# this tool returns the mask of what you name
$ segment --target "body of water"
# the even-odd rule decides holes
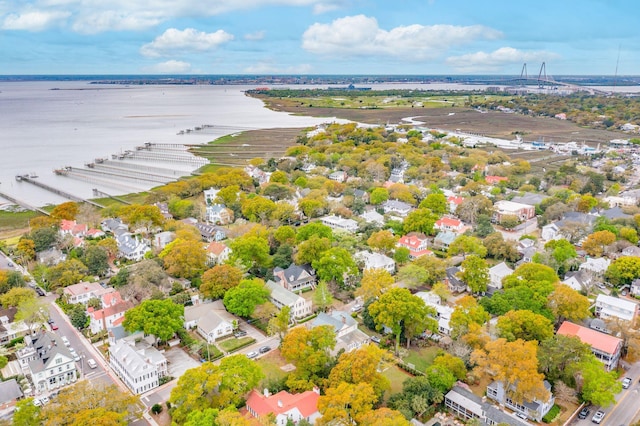
[[[199,86],[157,85],[141,86],[97,85],[86,82],[35,82],[0,83],[0,191],[37,206],[67,201],[57,195],[24,182],[16,182],[16,174],[35,174],[39,181],[84,198],[92,197],[92,188],[96,187],[108,193],[118,194],[132,191],[119,187],[106,187],[55,175],[52,170],[66,166],[81,167],[95,159],[132,149],[147,142],[196,144],[208,142],[224,135],[248,129],[313,126],[330,120],[323,118],[299,117],[266,109],[261,101],[244,95],[243,91],[254,87],[230,86]],[[206,124],[215,126],[206,130],[177,136],[179,130],[189,129]],[[188,174],[188,166],[173,164],[177,175]],[[137,182],[131,185],[133,189],[144,189],[155,185]]]

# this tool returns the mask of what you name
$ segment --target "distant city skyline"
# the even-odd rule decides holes
[[[547,75],[614,75],[640,75],[640,6],[633,0],[579,0],[526,2],[489,0],[242,0],[8,0],[0,3],[0,74],[356,74],[432,75],[437,74],[518,74],[525,62],[530,76],[537,73],[541,63],[546,62]]]

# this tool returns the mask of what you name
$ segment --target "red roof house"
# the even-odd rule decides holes
[[[485,176],[485,181],[489,184],[494,185],[500,182],[504,181],[508,181],[508,179],[507,177],[495,176]]]
[[[402,236],[399,240],[397,244],[398,247],[404,247],[408,249],[410,253],[409,255],[411,259],[414,259],[426,255],[431,255],[432,251],[428,250],[427,247],[428,239],[424,234],[413,232],[409,233],[409,234]]]
[[[619,359],[620,359],[623,341],[616,337],[566,321],[564,321],[556,333],[562,335],[576,337],[586,344],[590,346],[594,354],[599,360],[605,364],[608,371],[616,368]]]
[[[312,391],[308,391],[298,394],[292,394],[286,391],[282,391],[270,396],[266,390],[266,395],[259,392],[254,389],[250,394],[246,402],[247,411],[256,418],[272,413],[276,416],[276,425],[286,425],[289,418],[296,424],[303,418],[312,424],[321,416],[317,407],[319,396],[319,389],[316,388]]]
[[[435,228],[442,231],[452,231],[458,233],[463,233],[469,228],[463,224],[463,222],[458,219],[449,217],[444,217],[435,222],[434,227]]]

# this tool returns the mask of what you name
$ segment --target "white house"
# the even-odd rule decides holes
[[[25,335],[29,332],[29,327],[22,321],[15,321],[15,316],[18,309],[15,307],[9,307],[7,308],[0,308],[0,345],[4,345],[12,340]]]
[[[117,235],[116,240],[120,256],[133,261],[139,261],[143,259],[145,254],[151,250],[148,244],[138,237],[128,233]]]
[[[333,356],[343,349],[347,352],[357,349],[363,345],[369,343],[370,337],[362,331],[358,329],[358,324],[354,318],[352,318],[350,312],[335,310],[329,313],[320,312],[316,318],[311,321],[306,323],[308,328],[313,328],[318,326],[327,325],[333,326],[336,333],[336,345],[332,352]]]
[[[396,264],[395,260],[383,254],[379,253],[374,253],[366,251],[362,251],[355,254],[354,258],[364,263],[363,270],[385,270],[390,273],[395,274]]]
[[[215,201],[220,190],[212,187],[211,188],[203,190],[203,193],[206,206],[207,205],[215,204]]]
[[[540,422],[547,413],[554,405],[555,399],[551,391],[551,386],[549,382],[545,380],[544,384],[549,396],[545,400],[535,399],[524,400],[519,404],[511,398],[505,390],[502,382],[498,381],[494,381],[487,386],[487,397],[494,400],[516,412],[525,415],[528,419]]]
[[[622,299],[602,294],[599,294],[596,299],[595,308],[595,315],[602,319],[616,318],[633,324],[638,312],[638,304],[629,300]]]
[[[63,343],[60,337],[53,333],[46,331],[41,331],[33,336],[25,336],[26,347],[18,350],[16,354],[19,363],[23,369],[30,375],[34,388],[36,394],[52,391],[59,388],[75,382],[77,377],[76,364],[69,350]]]
[[[291,318],[304,318],[310,316],[312,313],[312,302],[292,292],[280,285],[270,280],[266,284],[267,288],[271,291],[270,298],[271,302],[279,309],[281,309],[285,306],[289,306]]]
[[[636,296],[640,295],[640,279],[635,279],[632,283],[631,285],[630,292],[632,295]]]
[[[565,279],[561,282],[564,284],[579,292],[583,292],[590,286],[593,279],[593,275],[586,270],[581,270],[565,274]]]
[[[498,289],[502,289],[502,282],[503,278],[511,274],[515,271],[509,267],[504,261],[494,266],[489,269],[489,275],[490,281],[489,286]]]
[[[611,260],[606,258],[587,258],[586,261],[579,266],[579,270],[586,270],[592,272],[597,275],[603,275],[606,271],[611,263]]]
[[[207,205],[205,213],[205,217],[206,221],[215,224],[226,225],[232,223],[234,219],[233,211],[221,204],[214,204],[212,205]]]
[[[500,200],[494,204],[494,214],[493,218],[496,222],[500,222],[504,216],[516,216],[520,221],[525,221],[534,217],[535,215],[535,207],[531,205],[504,200]]]
[[[401,201],[395,200],[386,200],[382,206],[385,214],[394,214],[404,218],[408,215],[413,208],[410,204]]]
[[[384,216],[374,210],[370,210],[365,212],[360,216],[360,217],[365,220],[365,222],[378,225],[383,226],[385,222],[384,220]]]
[[[604,364],[608,372],[615,369],[621,356],[623,341],[616,337],[588,328],[572,323],[565,320],[555,334],[576,337],[586,344],[590,346],[593,354]]]
[[[98,282],[80,282],[80,283],[68,286],[63,289],[63,294],[67,296],[67,302],[71,304],[82,303],[86,305],[89,300],[93,298],[97,298],[100,299],[104,294],[116,291],[112,287],[103,288]]]
[[[436,319],[438,322],[438,332],[445,335],[451,335],[451,328],[450,324],[451,316],[454,311],[454,309],[442,303],[440,297],[432,292],[426,292],[422,291],[414,294],[423,300],[427,306],[429,306],[435,309],[437,313]]]
[[[213,343],[215,340],[232,334],[237,321],[233,316],[225,310],[220,300],[212,303],[199,304],[192,306],[185,307],[184,318],[184,327],[187,329],[196,328],[197,332],[210,343]]]
[[[138,350],[133,346],[124,340],[120,340],[115,345],[109,346],[109,362],[112,369],[134,394],[140,394],[146,392],[159,386],[159,380],[162,376],[158,369],[157,360],[154,360],[149,349]],[[164,357],[158,351],[157,355]],[[164,361],[166,366],[166,358]]]
[[[206,246],[206,250],[208,258],[208,263],[211,265],[221,264],[225,262],[229,257],[231,253],[231,249],[225,244],[217,241],[212,241]]]
[[[415,259],[422,256],[434,254],[428,248],[428,239],[425,235],[421,233],[412,232],[408,234],[403,236],[398,240],[397,247],[406,247],[409,251],[409,255],[410,259]]]
[[[543,226],[541,232],[541,236],[542,240],[547,241],[556,240],[562,238],[559,226],[555,223],[551,223]]]
[[[328,226],[334,230],[340,230],[352,233],[356,232],[358,228],[358,223],[354,220],[340,217],[333,215],[320,218],[321,223]]]
[[[306,420],[309,424],[314,424],[321,415],[318,410],[317,406],[320,395],[318,388],[298,394],[292,394],[286,391],[281,391],[273,395],[269,395],[268,390],[263,394],[254,389],[247,398],[246,405],[247,410],[254,418],[263,418],[272,413],[275,417],[275,424],[278,426],[285,426],[291,422],[298,424],[302,419]]]

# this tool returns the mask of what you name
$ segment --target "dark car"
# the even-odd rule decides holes
[[[259,353],[263,354],[268,352],[272,349],[268,346],[263,346],[259,348]]]
[[[45,292],[39,287],[36,287],[35,289],[36,293],[40,296],[45,296]]]
[[[586,419],[588,416],[590,412],[591,411],[587,408],[589,407],[583,407],[581,411],[579,412],[578,417],[580,419]]]

